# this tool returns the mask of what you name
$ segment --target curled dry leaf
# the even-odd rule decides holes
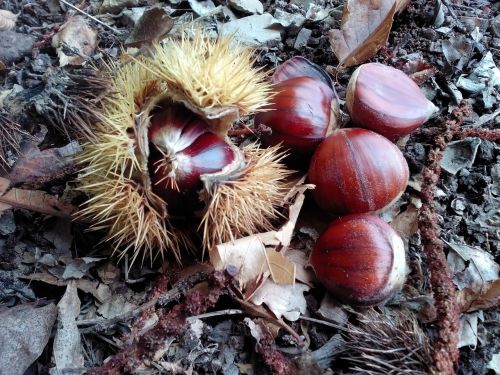
[[[89,26],[85,18],[78,16],[74,16],[61,26],[58,33],[53,36],[52,45],[57,50],[60,66],[71,65],[81,65],[85,59],[91,56],[97,45],[97,32]]]
[[[15,14],[7,10],[0,10],[0,31],[7,31],[12,30],[15,26],[16,20],[17,22],[18,15]]]
[[[340,65],[347,67],[363,63],[370,58],[374,56],[376,52],[386,44],[392,24],[397,5],[395,0],[348,0],[344,8],[340,31],[336,29],[329,31],[329,40],[332,48],[339,61]]]
[[[36,189],[54,180],[61,179],[74,172],[75,168],[73,157],[77,153],[81,151],[81,147],[77,141],[73,141],[65,146],[58,148],[52,148],[41,151],[34,141],[24,148],[22,154],[17,161],[8,176],[13,186],[18,186],[22,183],[22,187],[27,187]]]

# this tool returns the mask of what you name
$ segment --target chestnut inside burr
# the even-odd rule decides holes
[[[210,130],[205,121],[181,105],[176,104],[164,107],[153,113],[148,133],[150,144],[150,154],[148,162],[153,192],[165,200],[171,210],[177,208],[182,208],[185,204],[190,205],[197,202],[196,192],[201,188],[201,175],[218,172],[234,160],[235,156],[233,150],[225,141]]]

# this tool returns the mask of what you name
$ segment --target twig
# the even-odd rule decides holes
[[[160,306],[164,306],[176,300],[180,299],[183,293],[197,283],[208,278],[208,273],[204,272],[199,272],[177,282],[173,288],[166,293],[150,300],[135,309],[118,315],[110,319],[100,318],[77,321],[77,326],[90,326],[92,327],[80,328],[80,333],[87,333],[101,331],[118,323],[129,320],[137,316],[142,312],[158,305]]]
[[[60,1],[66,5],[79,12],[88,17],[94,21],[109,29],[117,34],[121,34],[123,32],[119,30],[112,27],[101,21],[89,14],[75,6],[71,4],[64,0],[58,0]]]
[[[213,317],[218,316],[235,315],[244,314],[244,311],[239,309],[225,309],[227,310],[216,311],[208,313],[202,314],[196,316],[188,317],[187,320],[189,322],[193,321],[197,319],[204,319]]]
[[[437,315],[437,323],[438,332],[434,343],[433,356],[433,366],[432,373],[447,375],[454,373],[454,368],[458,361],[459,353],[457,348],[459,324],[459,310],[456,297],[456,289],[452,281],[446,258],[443,249],[443,243],[439,238],[439,233],[434,202],[434,194],[441,170],[440,163],[444,150],[449,142],[458,131],[469,111],[463,101],[460,106],[452,111],[451,118],[443,124],[444,131],[435,138],[435,146],[429,153],[423,175],[423,186],[421,194],[422,206],[418,220],[419,227],[423,242],[423,247],[430,273],[431,288],[434,296]]]

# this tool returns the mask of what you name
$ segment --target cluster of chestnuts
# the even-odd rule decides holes
[[[291,154],[289,162],[296,166],[308,165],[308,179],[316,188],[311,192],[318,206],[327,213],[338,217],[321,236],[311,254],[310,261],[320,282],[339,300],[356,305],[374,305],[386,301],[403,285],[407,271],[404,247],[401,239],[390,226],[374,214],[385,209],[397,200],[405,190],[409,176],[409,169],[403,154],[393,142],[425,123],[437,108],[424,96],[417,85],[400,70],[377,63],[370,63],[360,66],[350,78],[346,95],[346,107],[354,127],[337,129],[338,99],[328,75],[318,66],[301,57],[294,57],[283,64],[274,74],[273,81],[277,94],[269,110],[255,115],[255,125],[263,124],[271,128],[271,134],[262,138],[267,145],[282,144]]]

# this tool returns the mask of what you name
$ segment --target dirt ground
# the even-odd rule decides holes
[[[265,314],[242,302],[226,289],[229,275],[212,272],[198,263],[202,256],[196,255],[187,269],[180,269],[171,258],[150,266],[117,261],[107,243],[102,243],[103,232],[88,231],[88,224],[44,208],[49,197],[62,198],[55,208],[64,213],[84,202],[86,197],[76,189],[79,167],[72,158],[81,148],[82,136],[73,130],[80,121],[96,121],[81,103],[91,103],[104,94],[97,70],[105,71],[103,61],[118,61],[142,10],[162,6],[177,24],[190,22],[211,7],[204,1],[111,0],[74,2],[97,35],[96,49],[82,65],[62,66],[52,38],[76,10],[57,0],[3,0],[0,9],[19,14],[12,31],[0,31],[0,158],[3,170],[0,191],[16,188],[16,201],[0,200],[0,317],[0,374],[138,373],[219,374],[316,373],[339,374],[430,373],[433,363],[433,346],[441,318],[433,306],[428,252],[424,250],[425,240],[418,231],[408,230],[407,239],[410,273],[405,288],[381,308],[356,309],[334,302],[317,282],[305,292],[304,319],[288,320],[280,327]],[[500,288],[497,283],[486,298],[480,290],[499,280],[500,248],[500,156],[499,135],[500,73],[495,65],[500,61],[500,3],[486,0],[412,0],[406,10],[396,15],[386,46],[371,59],[413,74],[427,71],[419,87],[439,110],[427,123],[399,143],[410,168],[410,182],[399,202],[382,216],[389,221],[406,217],[405,228],[417,228],[417,212],[423,206],[423,171],[453,109],[466,105],[469,111],[454,138],[447,140],[433,204],[448,267],[455,287],[461,291],[474,285],[479,303],[460,314],[458,374],[500,374]],[[291,56],[303,56],[325,69],[333,79],[343,111],[348,80],[355,68],[337,69],[338,61],[329,44],[328,31],[340,27],[343,0],[263,1],[263,11],[276,17],[281,36],[271,38],[256,48],[257,65],[273,70]],[[321,214],[308,195],[294,233],[291,248],[307,257],[329,218]],[[250,1],[213,1],[223,9],[201,16],[201,23],[214,34],[223,25],[251,15],[233,3],[256,4]],[[239,144],[256,139],[253,135],[235,135],[232,140]],[[165,336],[151,334],[153,325],[164,324]],[[64,47],[58,48],[66,57],[79,58],[78,53]],[[245,118],[236,127],[252,126],[252,118]],[[148,36],[152,41],[160,34],[154,25]]]

